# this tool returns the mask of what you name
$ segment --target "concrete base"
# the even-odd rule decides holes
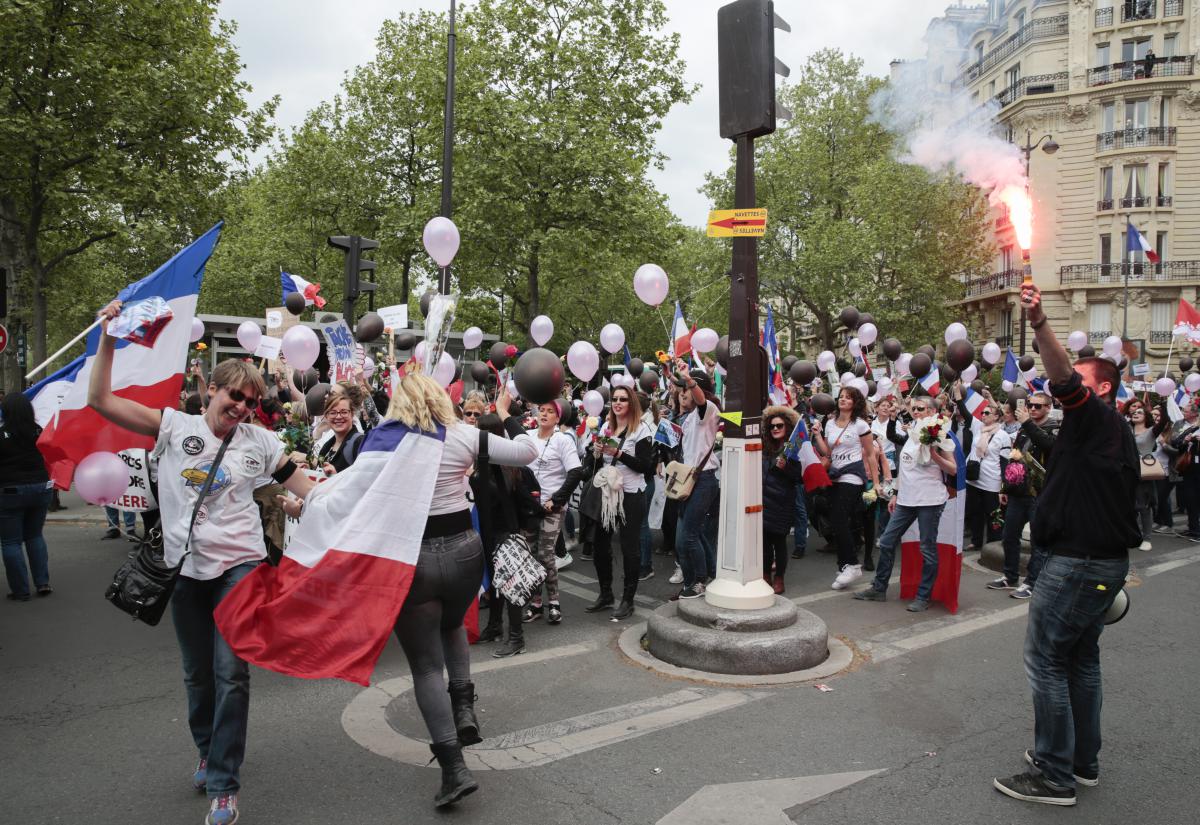
[[[706,602],[716,608],[723,608],[739,610],[757,610],[769,608],[773,605],[776,597],[772,587],[759,576],[745,584],[719,576],[706,587],[704,597]]]
[[[979,562],[980,566],[994,572],[999,573],[1003,572],[1004,558],[1003,544],[999,542],[986,543],[979,556]],[[1024,540],[1021,544],[1020,563],[1020,573],[1024,574],[1030,557],[1031,546]]]
[[[647,628],[648,651],[652,656],[673,665],[711,673],[756,675],[785,673],[809,669],[823,662],[829,656],[828,633],[825,623],[818,617],[778,595],[771,606],[762,610],[722,609],[703,600],[681,600],[661,606],[650,615]]]

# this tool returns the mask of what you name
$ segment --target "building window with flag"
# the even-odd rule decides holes
[[[1125,236],[1126,262],[1132,266],[1131,275],[1141,276],[1143,272],[1143,263],[1146,259],[1152,264],[1158,264],[1160,260],[1159,252],[1152,246],[1144,234],[1139,231],[1132,221],[1128,221]],[[1160,243],[1165,245],[1166,239],[1166,232],[1161,232],[1159,236]]]
[[[1099,304],[1089,304],[1089,341],[1102,341],[1111,334],[1112,322],[1111,304],[1107,303]]]
[[[1149,340],[1151,344],[1167,344],[1171,341],[1176,302],[1172,301],[1152,301],[1151,306],[1151,318]]]

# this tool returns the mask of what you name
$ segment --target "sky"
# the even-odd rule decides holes
[[[449,3],[403,0],[221,0],[220,16],[237,22],[236,44],[244,66],[243,77],[254,88],[249,101],[254,105],[277,94],[281,99],[275,122],[285,131],[301,123],[309,109],[337,94],[347,72],[373,58],[375,34],[384,18],[423,8],[448,9]],[[674,107],[657,138],[658,149],[668,157],[663,170],[651,173],[656,186],[666,195],[675,214],[687,225],[704,226],[710,205],[698,191],[707,173],[726,169],[730,144],[717,135],[716,11],[727,0],[666,0],[671,30],[679,33],[688,82],[702,86],[689,104]],[[886,76],[890,60],[923,56],[921,39],[930,20],[954,3],[949,0],[776,0],[775,12],[792,26],[791,33],[776,32],[776,57],[795,70],[820,49],[833,47],[861,58],[870,74]]]

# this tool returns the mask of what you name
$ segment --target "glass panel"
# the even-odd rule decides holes
[[[1151,305],[1151,330],[1155,332],[1170,332],[1173,328],[1174,312],[1175,306],[1170,302],[1154,301]]]
[[[1020,80],[1020,65],[1018,64],[1007,70],[1005,77],[1005,81],[1006,87],[1011,87],[1016,85]]]
[[[1111,266],[1112,260],[1111,235],[1106,233],[1100,235],[1100,263],[1104,266]]]
[[[1115,115],[1116,107],[1115,102],[1107,102],[1102,105],[1102,117],[1101,132],[1110,132],[1115,131]]]
[[[1012,245],[1002,247],[1001,252],[1001,271],[1007,271],[1013,269]]]
[[[1102,43],[1097,45],[1096,50],[1096,54],[1095,67],[1101,67],[1109,65],[1110,61],[1110,47],[1109,43]]]
[[[1124,198],[1130,198],[1143,197],[1146,193],[1146,165],[1132,165],[1125,167],[1125,189]]]
[[[1103,167],[1100,171],[1101,175],[1100,194],[1100,200],[1111,201],[1113,197],[1113,167]]]
[[[1159,121],[1159,125],[1166,127],[1171,125],[1171,97],[1165,96],[1160,99]]]
[[[1125,100],[1125,128],[1144,128],[1149,126],[1149,99],[1141,99],[1137,100]]]
[[[1155,250],[1161,262],[1167,260],[1167,237],[1168,233],[1164,231],[1157,232],[1155,247]]]
[[[1169,163],[1161,163],[1158,167],[1158,177],[1157,186],[1159,196],[1165,196],[1169,195]]]
[[[1095,332],[1107,332],[1111,331],[1111,304],[1092,304],[1089,308],[1089,323],[1090,331]]]
[[[1173,34],[1164,35],[1162,58],[1163,57],[1172,57],[1176,56],[1177,35]]]

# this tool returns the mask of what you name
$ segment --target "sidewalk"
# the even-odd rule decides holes
[[[106,525],[106,517],[103,507],[86,503],[73,489],[66,491],[60,491],[59,496],[60,503],[67,509],[47,513],[47,523],[73,523]]]

